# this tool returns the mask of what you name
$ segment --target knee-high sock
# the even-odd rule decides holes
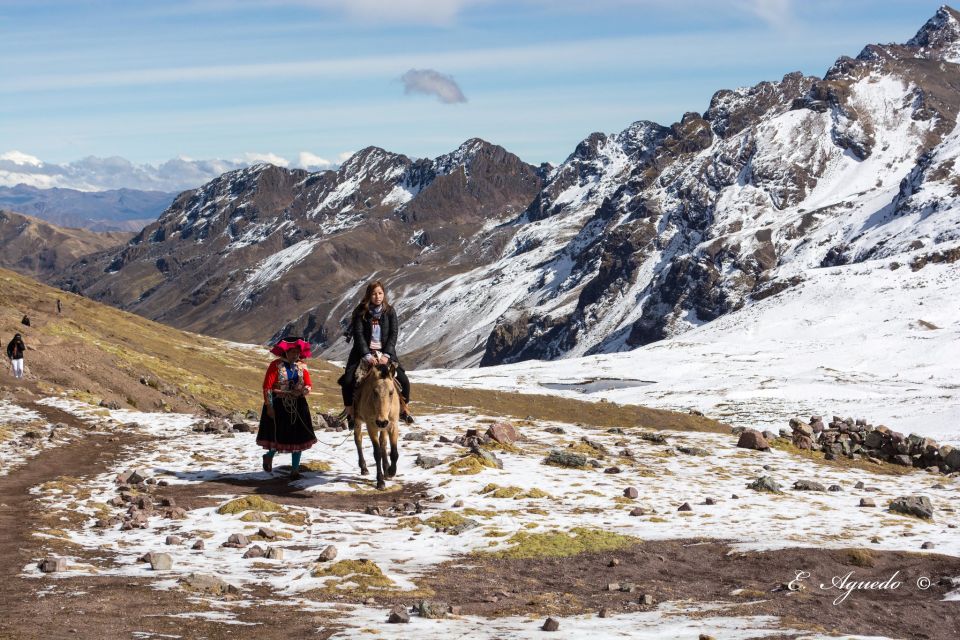
[[[292,452],[292,469],[294,472],[298,470],[300,465],[302,452]]]
[[[270,449],[269,451],[268,449],[267,455],[272,458],[272,457],[276,455],[277,451],[276,449]]]

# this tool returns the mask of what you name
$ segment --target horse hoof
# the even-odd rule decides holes
[[[385,474],[388,479],[392,478],[396,476],[396,468],[390,468],[386,474]]]
[[[366,467],[362,467],[360,471],[361,475],[365,475],[363,476],[369,475],[370,472],[369,471]]]
[[[377,489],[382,491],[386,489],[386,484],[383,482],[381,482],[377,484]]]

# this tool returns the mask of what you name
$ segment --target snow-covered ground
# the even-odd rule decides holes
[[[960,445],[960,264],[929,264],[916,272],[905,264],[893,270],[893,259],[806,271],[806,282],[676,337],[628,352],[551,361],[531,361],[486,368],[411,371],[411,380],[433,384],[560,394],[575,397],[682,410],[696,409],[731,424],[779,430],[791,417],[817,415],[862,417],[905,433],[913,432]],[[635,385],[586,393],[546,386],[581,383],[600,379],[644,381]],[[910,254],[897,257],[901,263],[910,261]]]
[[[241,589],[241,600],[219,604],[229,618],[245,605],[243,593],[253,585],[268,585],[280,604],[330,612],[355,630],[384,620],[384,608],[335,605],[318,590],[337,584],[337,578],[313,575],[318,551],[330,543],[339,549],[337,561],[366,559],[375,563],[397,590],[415,589],[418,579],[444,561],[472,553],[510,548],[513,534],[594,527],[647,540],[699,537],[733,540],[737,550],[795,547],[853,547],[920,552],[921,543],[932,542],[934,553],[960,556],[960,539],[952,528],[960,524],[957,479],[917,472],[901,476],[876,475],[864,471],[817,466],[781,451],[757,452],[737,448],[732,436],[707,433],[672,433],[665,444],[641,439],[639,430],[616,433],[559,423],[522,422],[517,451],[497,451],[504,468],[486,468],[474,475],[452,475],[450,466],[465,450],[438,437],[462,435],[467,428],[485,429],[494,420],[474,414],[425,415],[415,430],[426,433],[422,441],[402,440],[399,476],[388,484],[425,485],[424,512],[413,517],[373,515],[308,500],[329,492],[363,495],[371,485],[358,474],[353,440],[346,432],[318,432],[319,444],[303,456],[307,462],[321,460],[330,464],[328,472],[309,472],[295,484],[304,500],[279,512],[264,512],[262,523],[242,519],[243,513],[220,514],[218,508],[245,491],[230,488],[267,482],[271,476],[259,470],[260,452],[252,434],[194,433],[192,416],[112,411],[113,421],[156,438],[129,448],[112,470],[82,481],[87,492],[66,492],[41,485],[34,492],[48,507],[86,513],[90,518],[78,525],[64,524],[51,534],[87,551],[85,559],[69,558],[70,570],[51,576],[60,579],[92,574],[153,577],[156,588],[176,588],[177,579],[193,573],[216,575]],[[609,622],[591,616],[565,619],[565,630],[591,629],[602,637],[622,637],[623,629],[636,629],[638,637],[685,638],[692,628],[718,630],[725,639],[767,636],[772,628],[803,635],[771,617],[727,615],[713,603],[663,603],[655,611],[615,614]],[[214,504],[189,510],[183,519],[168,519],[155,512],[145,529],[95,528],[107,510],[120,517],[126,508],[105,506],[116,494],[116,474],[134,467],[170,484],[159,495],[218,480],[208,493]],[[623,472],[609,475],[602,468],[568,469],[542,464],[550,450],[583,444],[584,436],[606,448],[601,467],[616,464]],[[386,637],[448,637],[476,632],[483,620],[465,615],[440,622],[416,619],[410,627],[381,629]],[[283,549],[283,559],[242,559],[243,549],[222,547],[232,533],[255,534],[264,525],[279,533],[277,539],[257,544]],[[929,495],[937,512],[932,522],[889,513],[884,506],[896,496]],[[455,536],[434,529],[422,521],[448,512],[474,519],[476,526]],[[528,618],[504,618],[486,622],[485,630],[527,638],[537,631]],[[103,420],[100,410],[62,397],[44,401],[93,422]],[[155,572],[136,559],[147,552],[166,552],[173,556],[173,570]],[[780,495],[753,492],[745,485],[760,475],[771,475],[786,491]],[[493,497],[488,484],[546,492],[542,497]],[[800,478],[842,488],[831,492],[794,491],[789,487]],[[444,464],[428,469],[412,465],[417,454],[441,458]],[[685,455],[676,449],[685,445],[708,449],[710,456]],[[23,568],[23,575],[40,579],[44,575],[32,564]],[[859,508],[860,497],[873,497],[878,508]],[[623,498],[624,487],[638,488],[638,500]],[[629,515],[637,505],[649,509],[644,516]],[[167,535],[181,536],[181,544],[166,545]],[[206,541],[204,550],[190,548],[197,538]],[[685,501],[694,506],[691,512],[677,511]]]

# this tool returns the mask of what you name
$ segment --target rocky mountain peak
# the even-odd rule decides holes
[[[960,57],[960,13],[946,5],[942,5],[933,17],[924,24],[914,37],[907,42],[908,46],[918,47],[928,50],[935,50],[955,58]]]

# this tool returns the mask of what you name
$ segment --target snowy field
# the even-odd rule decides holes
[[[338,637],[352,637],[359,628],[377,627],[380,637],[463,638],[479,632],[539,638],[538,621],[518,616],[488,620],[466,615],[434,621],[415,617],[409,625],[384,625],[384,606],[339,604],[326,590],[350,586],[352,578],[317,575],[317,551],[331,544],[338,549],[337,561],[371,560],[395,590],[416,589],[418,579],[445,560],[511,548],[513,534],[591,527],[648,540],[687,538],[691,535],[735,541],[734,550],[792,547],[853,547],[920,552],[922,543],[933,543],[933,552],[959,557],[959,480],[921,473],[892,476],[815,465],[777,450],[764,453],[736,448],[732,436],[704,433],[669,433],[666,444],[644,440],[637,428],[615,433],[567,424],[533,421],[516,423],[522,437],[514,451],[496,450],[504,468],[485,468],[473,475],[452,475],[450,471],[466,450],[438,438],[462,435],[467,428],[486,429],[493,420],[480,415],[451,414],[423,416],[415,429],[424,440],[402,440],[399,476],[388,485],[422,485],[422,513],[381,515],[332,508],[321,500],[311,505],[310,496],[372,493],[370,481],[358,475],[354,443],[346,432],[319,432],[320,443],[304,455],[305,462],[329,462],[328,472],[309,472],[293,485],[304,499],[279,511],[220,513],[220,508],[246,492],[231,491],[230,482],[253,487],[276,477],[259,470],[260,452],[251,433],[202,433],[191,430],[197,419],[186,415],[111,411],[110,419],[154,438],[126,450],[121,463],[96,477],[80,479],[85,492],[42,486],[33,491],[48,508],[81,512],[89,517],[36,535],[56,537],[78,551],[63,573],[42,575],[34,564],[23,567],[23,576],[44,580],[94,575],[150,577],[157,589],[177,589],[178,579],[193,573],[218,576],[241,590],[237,599],[197,598],[197,616],[217,615],[227,624],[250,602],[250,589],[266,586],[278,606],[330,613],[349,629]],[[564,629],[574,633],[589,631],[598,638],[688,638],[693,630],[713,630],[720,638],[759,638],[775,630],[799,637],[816,638],[768,616],[724,615],[725,604],[662,602],[655,610],[614,613],[602,620],[593,615],[564,618]],[[123,515],[127,506],[109,506],[117,494],[116,475],[133,467],[166,484],[158,496],[185,490],[208,499],[210,506],[191,508],[178,520],[154,512],[145,528],[122,531],[118,526],[95,527],[97,518]],[[277,537],[256,544],[283,550],[280,559],[243,559],[244,548],[223,547],[232,533],[253,536],[266,525]],[[896,496],[928,494],[938,512],[933,522],[892,514],[883,507]],[[591,448],[601,468],[568,469],[542,464],[548,452],[570,446]],[[43,401],[98,425],[104,421],[102,410],[61,397]],[[474,526],[456,535],[429,526],[430,517],[452,514],[470,519]],[[170,571],[153,571],[137,558],[149,552],[170,553],[174,562]],[[745,484],[762,475],[771,475],[785,490],[781,495],[751,491]],[[791,486],[799,478],[841,487],[837,492],[792,491]],[[442,462],[429,470],[412,464],[418,454],[439,458]],[[497,495],[490,487],[523,489],[518,496]],[[708,456],[681,453],[679,447],[700,447]],[[878,508],[859,508],[860,497],[874,498]],[[623,497],[626,486],[639,490],[635,501]],[[610,464],[621,468],[621,474],[603,473]],[[647,509],[643,516],[629,514],[637,506]],[[208,493],[201,490],[206,482],[217,482]],[[165,544],[169,535],[181,537],[180,542]],[[677,511],[687,501],[693,511]],[[191,547],[203,539],[203,550]]]
[[[629,352],[583,357],[550,362],[532,361],[486,368],[411,371],[411,380],[433,384],[544,393],[687,411],[693,409],[734,425],[780,430],[791,417],[817,415],[863,418],[905,433],[919,433],[946,443],[960,443],[960,264],[929,264],[915,272],[905,265],[891,271],[891,259],[806,271],[805,283],[673,338]],[[575,389],[596,380],[638,381],[633,385],[596,391]],[[572,385],[571,389],[558,389],[554,385]]]

